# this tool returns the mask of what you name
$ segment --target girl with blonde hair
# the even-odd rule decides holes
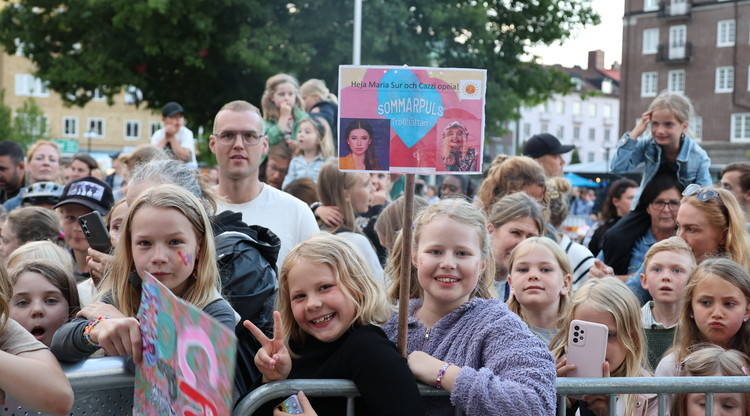
[[[177,296],[201,309],[232,330],[235,326],[235,312],[219,293],[219,280],[213,234],[209,218],[201,202],[191,192],[170,184],[163,184],[144,190],[130,206],[111,265],[107,269],[101,288],[101,300],[107,307],[84,309],[80,317],[60,328],[53,339],[52,350],[61,361],[75,361],[88,357],[101,346],[111,355],[131,355],[136,363],[141,362],[141,334],[136,316],[141,300],[141,281],[147,272],[156,278]]]
[[[550,239],[545,237],[532,237],[520,243],[513,251],[510,257],[509,266],[510,273],[508,279],[511,290],[511,294],[508,300],[508,309],[515,313],[528,324],[531,331],[549,346],[553,338],[560,331],[560,322],[565,313],[571,298],[571,267],[567,256],[560,246]]]
[[[552,345],[556,345],[552,352],[558,360],[557,371],[558,377],[564,377],[575,365],[568,365],[565,357],[570,324],[573,319],[597,323],[607,326],[609,335],[606,350],[606,359],[602,369],[605,376],[616,377],[632,377],[651,376],[646,359],[645,335],[641,327],[640,307],[635,295],[619,280],[613,276],[587,280],[574,294],[570,305],[561,326],[561,330],[552,341]],[[655,395],[617,395],[617,416],[646,415],[656,415],[658,411],[658,402]],[[582,416],[606,413],[609,403],[609,395],[585,395],[581,401],[573,401],[572,405],[578,407]]]
[[[407,351],[409,366],[418,381],[450,391],[450,397],[425,398],[426,411],[432,415],[449,415],[454,413],[453,406],[462,409],[466,415],[553,414],[555,406],[555,373],[553,359],[547,347],[529,331],[528,326],[496,297],[494,286],[494,261],[484,213],[467,201],[453,198],[439,201],[423,210],[416,219],[412,243],[412,264],[416,272],[417,298],[409,299]],[[393,341],[397,336],[398,312],[382,327]],[[390,264],[399,264],[403,253],[394,251]],[[393,273],[394,287],[399,285],[399,274]],[[400,236],[394,244],[399,245]]]
[[[299,90],[299,82],[292,75],[280,73],[268,78],[261,101],[263,113],[265,135],[268,137],[268,144],[269,148],[279,143],[286,142],[291,150],[295,150],[299,123],[307,114],[303,109],[304,105]]]
[[[255,356],[255,364],[262,374],[264,382],[288,379],[348,379],[353,381],[359,390],[362,401],[355,402],[358,415],[363,409],[372,414],[407,415],[424,414],[418,390],[404,358],[399,355],[393,343],[389,341],[379,326],[391,316],[392,308],[387,301],[384,289],[375,277],[356,247],[340,236],[320,233],[295,247],[286,257],[279,276],[279,295],[277,299],[277,310],[274,314],[274,337],[270,339],[250,321],[243,321],[245,325],[260,342],[262,347]],[[311,403],[320,414],[345,414],[346,403],[344,399],[312,399]]]

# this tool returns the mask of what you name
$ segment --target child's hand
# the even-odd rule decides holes
[[[140,328],[140,323],[134,318],[129,317],[125,318],[114,318],[106,319],[98,323],[91,332],[90,336],[92,340],[100,345],[110,356],[131,355],[136,364],[140,364],[142,360],[142,344]]]
[[[646,112],[641,115],[641,117],[636,125],[630,133],[630,138],[635,139],[639,137],[647,130],[648,126],[651,121],[651,112]]]
[[[298,146],[298,142],[295,140],[289,139],[287,140],[285,139],[287,146],[292,152],[296,151],[296,150]]]
[[[588,408],[597,416],[604,416],[608,415],[609,400],[609,396],[606,394],[593,394],[591,395],[583,395],[583,400],[588,404]],[[603,377],[610,377],[609,363],[605,361],[603,365]]]
[[[344,218],[340,211],[337,207],[333,206],[324,206],[322,205],[317,208],[315,212],[315,216],[321,219],[325,225],[331,227],[335,227],[343,223]]]
[[[317,416],[317,414],[314,410],[306,396],[302,391],[297,393],[297,397],[301,406],[302,406],[303,411],[302,415],[309,416]],[[290,415],[289,413],[283,412],[277,408],[275,408],[273,414],[275,416],[283,416]]]
[[[436,386],[438,373],[446,363],[422,351],[413,351],[407,358],[408,365],[413,374],[418,381],[431,386]],[[461,369],[455,365],[451,365],[446,369],[442,379],[443,388],[447,391],[451,391],[453,382]]]
[[[589,278],[599,278],[607,276],[614,276],[614,271],[612,267],[608,266],[598,259],[595,259],[594,265],[589,269]]]
[[[112,318],[124,318],[125,316],[116,308],[112,305],[106,303],[100,302],[95,302],[88,305],[81,309],[76,315],[77,318],[80,317],[90,320],[94,319],[100,316],[104,316],[108,315]]]
[[[286,379],[291,370],[291,358],[287,349],[283,342],[282,328],[280,314],[278,311],[274,311],[274,338],[270,339],[258,328],[249,320],[245,320],[243,324],[261,344],[262,348],[257,352],[254,361],[259,370],[264,376],[264,382]]]
[[[567,359],[568,358],[564,357],[562,359],[558,361],[556,365],[557,371],[557,377],[566,377],[567,373],[568,373],[576,368],[576,364],[567,364]]]
[[[90,273],[96,282],[100,282],[104,275],[104,271],[106,267],[112,260],[114,256],[104,253],[100,252],[92,248],[89,248],[87,254],[86,261],[89,268]]]

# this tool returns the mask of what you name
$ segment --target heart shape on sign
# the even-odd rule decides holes
[[[423,138],[436,124],[443,115],[444,111],[442,104],[442,98],[437,90],[431,86],[421,83],[413,71],[406,69],[391,69],[381,78],[378,94],[378,115],[383,116],[390,120],[391,127],[401,139],[407,148],[411,148]]]

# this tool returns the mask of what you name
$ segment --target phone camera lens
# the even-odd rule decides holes
[[[578,337],[579,336],[579,332],[577,331],[574,332],[574,337]]]
[[[578,342],[578,338],[575,338],[574,336],[573,341],[575,343],[577,343]]]
[[[574,325],[574,328],[577,332],[580,328],[580,327],[576,325],[575,327]]]

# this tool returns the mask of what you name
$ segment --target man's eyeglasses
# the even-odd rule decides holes
[[[240,135],[244,144],[244,145],[253,146],[258,144],[260,140],[263,135],[255,131],[242,131],[228,130],[224,130],[213,134],[216,136],[219,143],[226,145],[231,145],[235,142],[237,135]]]
[[[666,207],[668,207],[670,211],[676,211],[680,208],[680,203],[681,202],[677,201],[656,200],[651,203],[651,204],[654,208],[660,211],[664,209]]]
[[[697,184],[689,184],[685,189],[682,194],[684,196],[691,196],[695,195],[697,199],[701,202],[706,202],[719,196],[718,192],[714,189],[710,188],[703,188]]]

